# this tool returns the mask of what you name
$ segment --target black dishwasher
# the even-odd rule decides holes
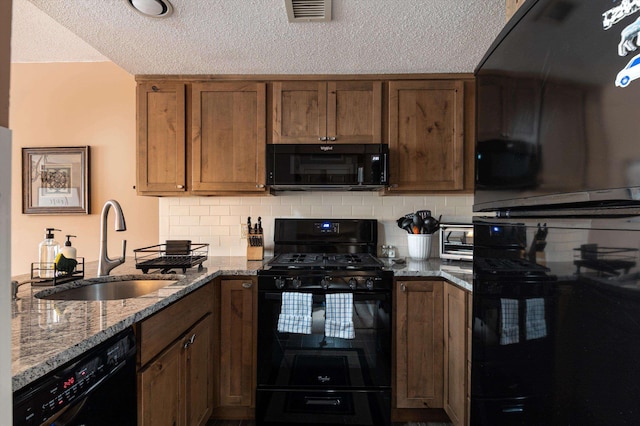
[[[13,393],[13,426],[31,425],[67,426],[137,425],[135,360],[136,342],[133,331],[130,327],[111,338],[25,387]]]

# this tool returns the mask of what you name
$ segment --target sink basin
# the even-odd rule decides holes
[[[119,277],[103,277],[80,280],[65,286],[67,288],[58,288],[53,291],[47,290],[35,294],[35,298],[50,300],[66,300],[97,301],[133,298],[142,296],[177,282],[176,277],[169,277],[162,275],[151,275],[138,278],[132,278],[131,276]]]

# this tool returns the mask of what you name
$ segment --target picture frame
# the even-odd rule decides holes
[[[22,172],[23,214],[90,214],[89,193],[89,146],[74,146],[72,147],[42,147],[22,148]]]

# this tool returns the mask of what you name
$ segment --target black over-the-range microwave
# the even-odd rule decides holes
[[[387,144],[267,144],[266,157],[267,184],[274,190],[375,190],[380,189],[388,185],[389,166],[389,149]]]

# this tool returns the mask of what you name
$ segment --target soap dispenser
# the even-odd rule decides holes
[[[39,243],[39,274],[40,278],[54,278],[55,274],[54,265],[56,257],[60,249],[60,245],[54,239],[53,231],[61,231],[58,229],[50,228],[46,228],[45,239]]]
[[[73,235],[66,235],[66,240],[63,247],[62,247],[60,251],[65,258],[72,260],[76,260],[76,256],[77,252],[76,248],[72,246],[70,239],[70,238],[74,237],[75,238],[77,236]]]

